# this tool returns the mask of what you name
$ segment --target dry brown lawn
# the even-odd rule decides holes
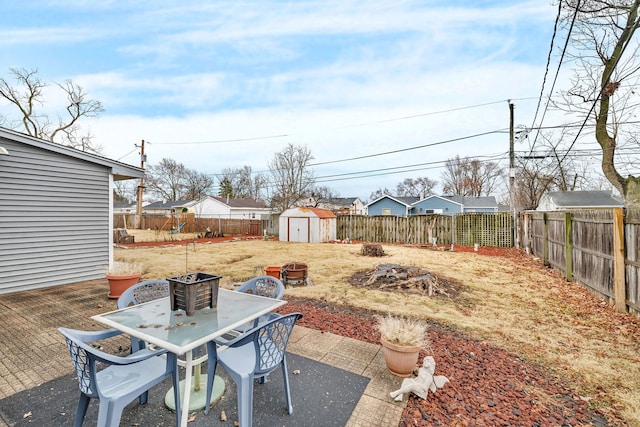
[[[307,263],[313,286],[287,288],[287,295],[303,297],[440,321],[524,358],[546,366],[549,371],[571,382],[576,391],[575,399],[583,399],[604,412],[618,412],[628,425],[640,427],[640,321],[633,315],[615,313],[607,304],[592,296],[577,284],[566,282],[563,277],[527,256],[508,258],[485,256],[474,253],[436,251],[409,246],[383,245],[386,256],[379,258],[361,256],[359,244],[310,244],[255,240],[243,240],[222,243],[175,245],[160,247],[115,249],[115,260],[141,262],[145,267],[144,279],[172,277],[190,271],[201,271],[221,275],[221,286],[228,287],[262,273],[263,267],[295,261]],[[350,285],[349,278],[358,271],[370,270],[380,263],[394,263],[422,268],[461,285],[461,294],[454,298],[424,296],[399,292],[387,292]],[[153,238],[133,229],[137,242]]]

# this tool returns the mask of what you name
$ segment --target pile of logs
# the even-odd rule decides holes
[[[431,296],[438,294],[449,297],[446,287],[450,284],[427,271],[415,266],[402,266],[398,264],[380,264],[372,271],[368,273],[369,278],[363,286],[374,287],[380,290],[384,290],[401,289],[407,291],[413,291],[425,295]]]

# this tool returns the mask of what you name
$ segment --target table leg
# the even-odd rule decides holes
[[[193,356],[192,351],[188,351],[185,355],[186,362],[185,367],[185,386],[183,399],[182,406],[181,420],[180,427],[187,427],[187,422],[189,414],[189,402],[190,398],[191,386],[193,371]]]

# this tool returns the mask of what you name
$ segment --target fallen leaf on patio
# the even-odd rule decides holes
[[[186,421],[191,422],[195,421],[196,417],[196,415],[195,414],[191,414],[188,419],[188,420]]]
[[[240,426],[239,425],[239,422],[238,421],[234,421],[233,425],[236,427]]]
[[[165,327],[165,330],[169,330],[173,328],[173,326],[171,325],[167,325],[169,326]]]
[[[32,416],[32,412],[30,410],[29,412],[24,414],[23,417],[23,418],[27,418]]]
[[[101,304],[97,304],[97,308],[103,308],[103,305]]]
[[[300,370],[296,369],[295,371],[294,369],[292,373],[295,375],[299,375],[300,374]]]
[[[182,322],[178,322],[177,321],[176,326],[181,327],[179,326],[183,326],[184,323]]]
[[[197,323],[198,322],[191,322],[190,325],[195,326]]]
[[[220,418],[221,421],[227,421],[227,417],[225,411],[221,411]]]

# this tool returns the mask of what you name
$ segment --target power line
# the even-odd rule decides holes
[[[562,1],[558,1],[558,12],[554,26],[554,30],[551,42],[550,52],[549,52],[546,69],[540,96],[532,124],[532,129],[537,118],[538,110],[543,96],[547,73],[549,65],[558,23],[561,15]],[[552,86],[549,92],[550,93],[549,98],[550,98],[558,78],[561,66],[569,44],[570,38],[578,12],[578,8],[580,4],[580,0],[577,0],[576,8],[565,42],[553,82]],[[543,123],[548,109],[549,102],[547,100],[540,123],[541,124]],[[538,132],[535,137],[531,147],[531,152],[535,147],[539,133]]]
[[[349,161],[358,160],[375,157],[403,152],[410,151],[423,148],[440,145],[449,143],[488,135],[498,133],[503,133],[505,130],[493,130],[495,131],[490,131],[467,136],[445,140],[437,142],[401,149],[378,153],[374,154],[342,159],[311,164],[308,166],[315,166],[338,163]]]
[[[400,117],[356,124],[351,125],[347,125],[336,128],[337,129],[341,129],[357,127],[374,124],[378,124],[409,119],[433,115],[435,115],[475,108],[502,103],[506,100],[500,100],[496,101],[468,106],[449,109],[426,113],[419,114]],[[530,97],[526,98],[519,98],[516,100],[526,100],[535,99],[535,97]]]

